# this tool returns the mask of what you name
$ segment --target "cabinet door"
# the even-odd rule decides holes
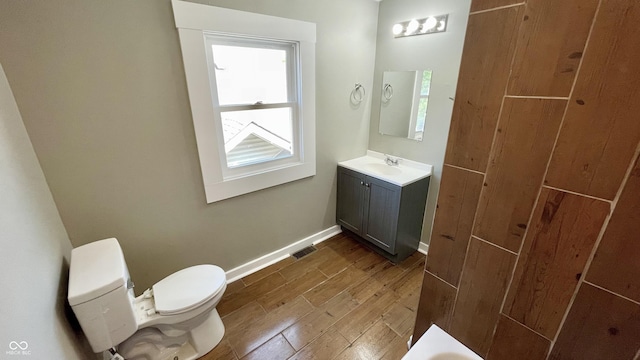
[[[344,168],[338,167],[338,173],[337,196],[337,223],[358,234],[361,234],[363,218],[363,213],[365,189],[364,183],[365,177],[361,174]]]
[[[363,228],[363,237],[390,253],[395,254],[396,233],[398,220],[401,191],[401,187],[370,177],[366,177],[365,182],[366,186],[364,223]]]

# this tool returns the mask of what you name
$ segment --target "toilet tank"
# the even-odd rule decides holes
[[[111,238],[83,245],[72,250],[70,268],[68,294],[68,300],[94,352],[98,353],[116,346],[136,332],[137,324],[133,308],[134,295],[128,271],[123,254],[117,239]]]

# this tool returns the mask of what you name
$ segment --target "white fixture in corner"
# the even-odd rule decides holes
[[[403,360],[484,360],[453,337],[434,324],[427,330],[402,359]]]

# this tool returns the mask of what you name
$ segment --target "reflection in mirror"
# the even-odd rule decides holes
[[[432,74],[432,70],[422,70],[418,71],[385,71],[383,75],[380,114],[379,133],[386,135],[397,136],[414,140],[421,141],[423,137],[427,111],[429,92]]]

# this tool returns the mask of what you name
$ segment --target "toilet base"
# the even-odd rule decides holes
[[[213,309],[202,322],[191,330],[178,336],[168,336],[158,329],[153,327],[141,329],[128,339],[118,346],[118,353],[128,360],[194,360],[204,355],[209,352],[218,345],[224,335],[225,329],[221,319],[216,309]]]

